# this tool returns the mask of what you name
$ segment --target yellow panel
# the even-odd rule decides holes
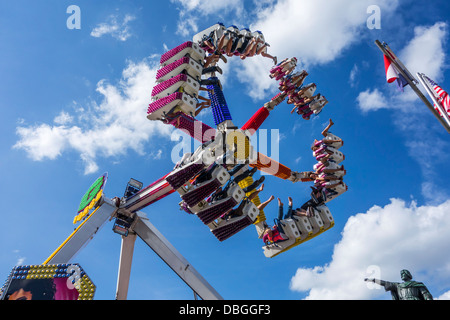
[[[75,217],[73,221],[73,224],[75,224],[81,221],[88,216],[89,212],[95,205],[102,196],[103,192],[103,190],[100,190],[96,196],[89,204],[85,209],[76,216]]]
[[[252,184],[254,181],[252,177],[247,177],[239,182],[239,186],[243,189]],[[266,221],[266,217],[264,211],[265,210],[260,210],[260,212],[257,218],[254,223],[255,224],[260,223],[258,222]],[[259,194],[252,199],[252,202],[257,206],[259,206],[261,203],[259,196]],[[254,190],[246,194],[247,197],[256,191]]]
[[[300,239],[302,238],[297,238],[295,242],[290,246],[282,250],[276,254],[271,257],[272,258],[295,247],[316,237],[326,231],[330,229],[334,226],[334,222],[333,221],[328,229],[321,228],[321,231],[313,235],[311,234],[306,238],[303,240]]]
[[[249,137],[239,130],[236,130],[232,131],[228,131],[226,137],[226,142],[229,148],[232,150],[236,147],[234,154],[234,158],[241,160],[246,160],[249,158],[250,152],[251,147]]]

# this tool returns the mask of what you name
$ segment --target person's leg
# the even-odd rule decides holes
[[[343,180],[342,177],[338,177],[333,175],[326,175],[323,177],[323,181],[332,181],[341,180],[341,181]]]
[[[263,177],[259,177],[261,178],[255,181],[249,186],[243,189],[244,192],[247,193],[253,190],[258,186],[265,180],[265,176],[261,176]]]
[[[277,198],[278,200],[278,220],[281,220],[283,217],[283,204],[280,199],[281,198]]]
[[[226,46],[228,44],[229,38],[229,33],[227,32],[225,32],[221,37],[219,40],[216,50],[220,52],[223,50],[224,46]]]
[[[259,41],[255,41],[255,42],[248,53],[247,52],[247,56],[252,57],[256,55],[257,54],[258,42]]]
[[[198,115],[203,109],[208,108],[211,106],[210,103],[206,102],[201,103],[197,104],[197,108],[195,112],[195,117],[198,116]]]
[[[234,166],[229,172],[230,176],[233,176],[247,164],[238,164]]]
[[[292,198],[290,197],[288,197],[289,202],[288,203],[288,209],[286,214],[284,218],[287,219],[292,217],[292,209],[293,205]]]
[[[244,172],[238,176],[233,180],[237,183],[238,183],[244,179],[248,177],[254,176],[253,175],[258,169],[255,167],[250,170],[248,170]]]
[[[263,183],[260,187],[248,196],[248,200],[252,201],[262,190],[263,192],[264,186],[264,185]]]
[[[293,211],[293,215],[298,216],[307,216],[307,212],[306,209],[301,208],[297,208],[297,209]]]
[[[176,116],[176,123],[175,126],[174,124],[175,128],[179,128],[181,119],[179,115],[177,118]]]
[[[322,131],[322,134],[325,138],[326,137],[328,132],[332,125],[334,125],[333,121],[331,120],[333,119],[329,119],[329,123],[326,128]]]
[[[245,59],[253,49],[256,45],[256,41],[255,38],[252,38],[249,42],[246,48],[242,53],[241,55],[241,59]]]
[[[343,181],[342,180],[339,182],[331,185],[325,186],[327,190],[328,189],[332,189],[340,185],[343,185]]]
[[[232,215],[229,216],[231,217],[242,216],[243,209],[248,202],[247,200],[242,200],[240,204],[237,209],[233,210]]]
[[[278,64],[277,63],[277,57],[275,56],[273,56],[269,54],[264,51],[262,53],[261,51],[261,56],[268,58],[273,60],[274,65]]]
[[[211,39],[209,38],[204,41],[203,42],[204,45],[208,47],[210,48],[208,49],[215,51],[213,50],[217,50],[216,49],[212,43],[211,44]]]
[[[291,114],[295,112],[296,110],[297,109],[301,106],[299,105],[294,105],[294,107],[291,111]]]
[[[204,68],[208,68],[210,65],[215,64],[218,60],[217,56],[213,54],[208,56],[205,59],[204,65],[203,66]]]
[[[344,166],[339,167],[341,168],[332,169],[328,169],[324,166],[326,165],[323,165],[324,169],[321,171],[324,173],[333,173],[341,171],[345,171],[345,170]]]
[[[258,206],[257,208],[260,210],[263,210],[274,198],[273,194],[270,198],[259,205]]]
[[[225,47],[225,54],[228,56],[232,56],[232,49],[234,41],[234,37],[232,36],[230,36],[230,40],[229,38],[227,45]]]

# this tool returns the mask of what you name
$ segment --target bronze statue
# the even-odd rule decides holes
[[[363,280],[373,282],[378,284],[384,287],[386,291],[390,291],[392,296],[392,300],[433,300],[432,296],[425,285],[420,282],[412,281],[412,277],[411,273],[407,270],[401,270],[400,274],[403,281],[402,283],[392,282],[376,279],[370,279],[366,278]]]

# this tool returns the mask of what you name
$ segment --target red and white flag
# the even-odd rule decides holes
[[[392,83],[393,82],[399,78],[399,74],[392,63],[390,59],[385,55],[384,56],[384,60],[386,75],[387,81],[388,83]]]
[[[403,92],[403,88],[408,85],[408,83],[402,75],[396,68],[390,59],[385,54],[384,57],[384,61],[386,74],[386,78],[388,83],[391,83],[395,81],[397,85],[399,90]]]

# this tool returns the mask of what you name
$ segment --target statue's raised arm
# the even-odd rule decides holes
[[[376,279],[371,279],[365,278],[364,280],[368,282],[373,282],[379,285],[384,287],[386,291],[390,291],[392,296],[392,300],[434,300],[431,294],[427,288],[422,282],[412,281],[412,277],[411,273],[407,270],[401,270],[401,277],[404,282],[400,283],[392,282]]]
[[[381,286],[385,286],[386,282],[386,281],[378,279],[373,279],[365,278],[364,281],[368,282],[372,282],[377,284]]]

